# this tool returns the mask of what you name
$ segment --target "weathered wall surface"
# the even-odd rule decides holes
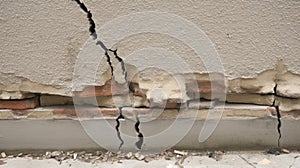
[[[168,1],[156,1],[152,0],[142,1],[104,1],[86,0],[85,3],[93,13],[93,18],[98,28],[115,18],[135,12],[154,11],[173,13],[186,19],[193,23],[206,33],[215,45],[224,67],[228,92],[232,94],[229,100],[242,101],[235,94],[243,94],[248,99],[247,94],[255,94],[254,99],[261,99],[260,94],[274,94],[274,85],[278,85],[276,94],[286,97],[295,98],[300,98],[300,61],[299,57],[300,49],[300,11],[300,2],[291,0],[285,1],[185,1],[178,0]],[[0,1],[0,35],[1,39],[0,52],[0,90],[2,94],[2,98],[9,97],[7,92],[17,91],[39,93],[45,93],[68,96],[72,95],[71,91],[74,66],[78,54],[89,36],[88,27],[88,22],[85,15],[73,1],[33,1],[29,0],[21,1]],[[166,48],[174,52],[187,62],[193,71],[200,74],[205,71],[200,60],[191,59],[195,53],[181,42],[164,35],[145,33],[123,39],[113,46],[107,46],[118,48],[119,55],[125,58],[135,51],[147,46]],[[98,71],[105,77],[98,81],[97,85],[102,85],[110,79],[108,66],[104,59]],[[143,79],[136,81],[142,90],[146,90],[144,94],[150,95],[151,83]],[[162,87],[166,84],[172,85],[172,80],[162,78],[154,80]],[[155,79],[150,76],[153,72],[142,72],[142,78]],[[136,59],[134,63],[129,60],[128,64],[136,65],[143,64],[143,60]],[[273,99],[269,97],[260,104],[271,104]],[[161,55],[153,56],[159,62]],[[253,103],[253,99],[246,103]],[[162,89],[168,90],[168,86]]]
[[[229,0],[222,1],[174,0],[157,1],[153,0],[138,1],[84,0],[85,5],[91,10],[96,26],[98,37],[110,50],[106,54],[90,36],[88,16],[78,6],[79,1],[63,0],[65,1],[3,0],[0,4],[0,122],[5,125],[14,122],[24,125],[26,129],[37,128],[34,123],[53,123],[38,131],[55,131],[59,126],[54,120],[73,123],[79,118],[90,119],[110,117],[116,132],[104,130],[103,132],[120,135],[114,139],[121,149],[124,140],[120,133],[124,133],[120,119],[125,118],[125,122],[133,124],[125,130],[137,135],[136,149],[142,149],[142,145],[152,148],[143,138],[149,136],[155,124],[160,128],[160,121],[148,122],[158,116],[164,117],[162,123],[163,125],[175,118],[181,116],[190,120],[194,116],[197,121],[196,127],[200,127],[203,120],[211,113],[210,109],[224,111],[223,118],[227,123],[218,127],[221,137],[212,137],[217,141],[212,143],[214,148],[220,139],[220,148],[233,146],[237,148],[244,147],[261,146],[267,147],[281,144],[285,147],[299,146],[297,132],[300,113],[300,28],[300,1],[294,0],[241,1]],[[74,144],[66,144],[65,136],[60,136],[51,143],[46,143],[30,133],[23,135],[13,131],[11,127],[4,128],[0,136],[0,144],[6,144],[1,149],[32,148],[74,148]],[[212,56],[214,47],[218,51],[224,72],[209,70],[218,66]],[[187,140],[183,141],[182,147],[195,149],[195,145],[189,146],[183,144],[198,144],[193,130],[191,135],[187,135]],[[116,56],[112,49],[117,49],[117,55],[123,58],[128,77],[126,81]],[[91,144],[81,133],[76,135],[81,142],[75,148]],[[156,11],[149,14],[147,19],[135,20],[146,13],[133,14],[134,12]],[[155,28],[159,25],[164,25],[156,31],[135,33],[140,29]],[[196,43],[205,44],[210,41],[204,38],[208,36],[214,46],[200,45],[200,53],[196,54],[199,49]],[[114,69],[112,73],[105,56],[110,56]],[[198,36],[195,26],[204,32],[207,36]],[[198,148],[211,147],[210,142]],[[28,142],[18,143],[25,138]],[[134,33],[123,37],[128,32]],[[131,15],[136,17],[127,20]],[[73,104],[82,106],[76,108]],[[180,131],[184,127],[180,124]],[[210,77],[216,77],[212,81]]]

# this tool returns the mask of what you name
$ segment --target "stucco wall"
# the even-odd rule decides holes
[[[184,1],[180,0],[164,1],[147,0],[143,1],[107,1],[86,0],[85,4],[91,9],[97,28],[101,26],[115,18],[135,12],[154,11],[173,13],[193,23],[206,33],[215,45],[221,58],[227,79],[250,78],[256,79],[258,75],[269,70],[276,70],[276,65],[280,59],[286,67],[285,71],[292,74],[284,80],[297,82],[291,90],[299,88],[300,59],[299,60],[300,46],[300,2],[292,0],[282,1],[198,1],[194,0]],[[11,91],[17,90],[65,95],[70,95],[75,60],[80,50],[89,37],[88,24],[86,17],[76,4],[69,0],[61,1],[5,0],[0,2],[0,35],[1,39],[0,52],[0,89]],[[193,54],[185,45],[167,36],[156,34],[140,34],[135,36],[124,39],[115,45],[123,58],[127,57],[132,52],[145,46],[150,46],[166,48],[177,53],[182,58],[188,62],[191,68],[200,73],[205,70],[198,67],[202,65],[197,61],[190,59]],[[99,73],[103,73],[109,68],[104,60]],[[109,77],[98,83],[99,85],[103,84]],[[273,84],[267,90],[272,92]],[[134,62],[138,64],[143,62]]]

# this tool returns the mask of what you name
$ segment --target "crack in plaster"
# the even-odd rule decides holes
[[[79,0],[74,0],[87,15],[88,20],[89,20],[90,27],[89,29],[91,37],[92,35],[93,40],[96,40],[96,45],[100,45],[100,47],[104,50],[107,62],[110,67],[111,71],[112,79],[114,79],[114,69],[111,60],[111,58],[108,52],[109,51],[113,53],[115,57],[121,65],[122,71],[122,75],[124,75],[124,77],[127,87],[130,91],[132,91],[129,83],[127,79],[127,73],[123,59],[118,55],[117,50],[118,49],[112,50],[113,49],[108,49],[105,45],[101,40],[97,39],[97,34],[95,30],[96,26],[94,21],[92,18],[92,14],[90,10],[86,7],[84,3]],[[124,143],[124,141],[121,136],[120,129],[119,131],[120,123],[120,119],[125,119],[122,113],[122,108],[124,107],[118,107],[119,111],[119,115],[116,120],[117,125],[116,126],[117,135],[120,141],[119,150],[120,150]],[[136,143],[137,148],[140,149],[141,149],[143,142],[143,135],[140,131],[139,127],[140,123],[139,119],[137,117],[137,121],[135,125],[135,130],[137,131],[138,135],[138,139],[139,139]]]
[[[125,66],[125,64],[123,60],[119,55],[118,57],[117,50],[116,48],[115,50],[109,49],[109,51],[113,52],[113,53],[115,57],[119,62],[121,64],[122,72],[123,76],[124,74],[124,78],[127,84],[128,87],[129,85],[127,78],[127,72]]]
[[[105,55],[107,60],[108,65],[109,64],[111,71],[112,78],[114,75],[114,69],[112,65],[111,59],[107,51],[105,51]]]
[[[95,27],[95,23],[92,18],[92,12],[91,14],[90,10],[88,10],[84,3],[80,2],[80,0],[74,0],[87,15],[88,21],[89,19],[90,29],[89,27],[90,35],[95,39],[97,39],[97,35],[95,29],[96,25]]]
[[[96,26],[94,21],[92,17],[93,16],[90,10],[89,11],[87,7],[86,7],[84,3],[79,0],[72,0],[74,1],[78,4],[83,11],[87,14],[87,17],[89,21],[90,27],[89,26],[90,36],[92,36],[93,40],[96,40],[96,45],[100,45],[100,47],[105,51],[106,59],[107,57],[107,62],[111,69],[111,73],[113,77],[113,68],[110,57],[107,51],[109,50],[107,48],[102,41],[97,39],[97,34],[95,30]]]

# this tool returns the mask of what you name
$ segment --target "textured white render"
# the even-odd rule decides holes
[[[233,81],[243,78],[251,78],[256,81],[257,76],[265,74],[267,78],[258,79],[264,85],[258,93],[270,93],[275,85],[274,79],[282,79],[282,94],[299,97],[300,51],[300,1],[293,0],[241,1],[231,0],[223,1],[173,0],[159,1],[155,0],[135,1],[128,0],[112,1],[85,0],[85,4],[93,14],[93,18],[96,23],[96,29],[105,27],[111,20],[136,12],[154,11],[174,14],[183,18],[194,24],[208,36],[218,51],[227,79]],[[0,91],[22,91],[46,93],[65,95],[71,95],[74,65],[81,48],[86,52],[84,45],[89,38],[89,26],[86,16],[72,0],[49,1],[43,0],[38,1],[30,0],[2,0],[0,6]],[[108,47],[118,48],[119,55],[124,58],[128,57],[125,62],[134,66],[140,66],[145,65],[145,60],[138,57],[142,48],[149,47],[158,47],[166,50],[171,55],[176,55],[186,63],[191,70],[185,73],[191,72],[202,73],[206,72],[201,60],[195,59],[195,52],[190,47],[179,40],[164,34],[152,33],[142,33],[127,37]],[[101,85],[110,78],[109,68],[104,58],[100,65],[98,73],[102,78],[96,84]],[[105,41],[114,39],[109,39],[109,33],[115,33],[114,29],[106,29],[103,36],[99,30],[98,36]],[[162,55],[151,55],[151,61],[161,64]],[[98,48],[98,51],[92,50],[89,54],[98,57],[103,57],[103,51]],[[164,64],[176,69],[183,67],[171,61]],[[144,78],[153,73],[151,71],[143,73]],[[128,23],[127,28],[134,29],[134,24]],[[283,71],[277,65],[279,61],[284,66]],[[139,24],[147,24],[150,20],[144,20]],[[235,89],[231,88],[237,92],[243,92]],[[282,74],[288,74],[282,78]]]

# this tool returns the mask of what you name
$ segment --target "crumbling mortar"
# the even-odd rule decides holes
[[[117,49],[113,50],[112,49],[108,49],[102,41],[97,39],[97,35],[95,29],[96,28],[94,20],[92,18],[92,14],[85,5],[84,3],[79,0],[75,0],[75,1],[86,14],[90,24],[90,28],[89,29],[91,37],[92,35],[93,40],[96,40],[96,45],[100,45],[100,47],[104,50],[107,62],[110,67],[111,71],[112,79],[114,79],[114,69],[112,65],[111,59],[108,52],[109,51],[113,53],[115,57],[121,65],[122,71],[122,73],[126,82],[127,87],[129,90],[130,91],[135,91],[133,90],[132,90],[129,83],[127,79],[127,72],[125,68],[125,64],[123,60],[117,53]],[[124,142],[121,136],[119,128],[120,126],[120,119],[125,119],[122,113],[122,107],[118,107],[119,111],[119,115],[116,120],[117,124],[116,127],[117,135],[119,139],[121,142],[119,147],[119,151],[124,143]],[[136,142],[136,146],[140,149],[141,149],[143,142],[143,135],[140,131],[139,128],[140,122],[138,117],[135,126],[135,128],[138,134],[138,141]]]

